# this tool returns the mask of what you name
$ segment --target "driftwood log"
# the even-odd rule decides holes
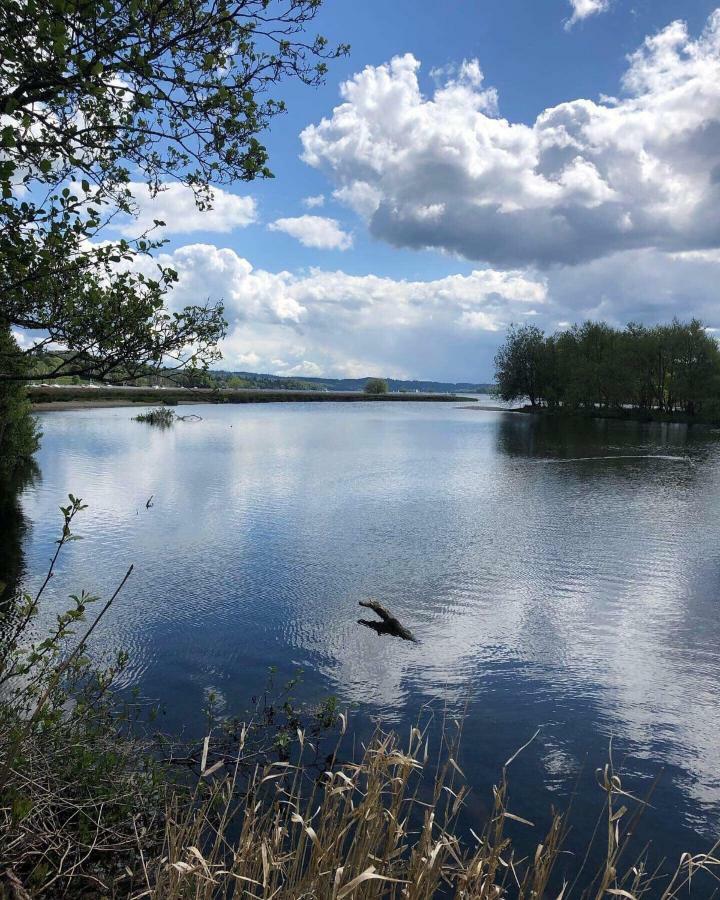
[[[361,607],[372,609],[378,615],[382,621],[359,619],[358,623],[366,627],[373,629],[379,635],[388,635],[398,637],[404,640],[417,643],[417,640],[411,631],[401,624],[398,619],[391,614],[388,610],[375,600],[370,600],[366,601],[358,601]]]

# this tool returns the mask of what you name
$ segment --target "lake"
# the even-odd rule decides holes
[[[66,595],[84,587],[108,597],[132,562],[136,570],[94,639],[93,652],[102,657],[123,646],[131,655],[124,683],[163,702],[166,728],[202,732],[202,708],[212,690],[226,711],[242,710],[266,684],[270,665],[283,677],[303,668],[302,697],[312,701],[334,693],[359,723],[370,715],[404,730],[427,701],[465,713],[462,765],[475,789],[467,815],[482,814],[503,763],[540,728],[540,733],[511,768],[513,811],[532,819],[575,796],[573,821],[579,828],[594,820],[603,800],[593,772],[606,761],[610,742],[626,786],[641,795],[661,776],[645,821],[659,854],[705,849],[720,831],[720,703],[720,431],[680,426],[602,421],[559,421],[518,414],[463,409],[459,403],[286,404],[186,407],[203,418],[162,431],[130,420],[135,411],[121,407],[41,414],[40,476],[21,495],[22,519],[5,525],[21,534],[27,584],[37,587],[59,529],[58,507],[70,491],[89,504],[76,529],[83,539],[66,547],[44,614],[56,612]],[[418,645],[380,636],[358,624],[358,600],[377,598],[417,635]]]

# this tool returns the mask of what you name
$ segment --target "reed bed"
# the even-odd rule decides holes
[[[378,730],[364,748],[358,760],[334,766],[309,782],[303,763],[275,762],[256,769],[243,791],[238,791],[242,746],[234,769],[195,796],[191,805],[174,797],[169,804],[162,852],[157,863],[144,869],[146,889],[135,896],[178,900],[245,897],[281,900],[341,900],[345,898],[423,900],[438,897],[480,900],[550,900],[653,897],[663,900],[689,896],[712,897],[720,860],[715,853],[683,855],[674,871],[647,870],[644,851],[625,866],[621,865],[644,805],[627,794],[610,763],[597,776],[604,797],[603,860],[593,873],[582,873],[586,866],[563,852],[567,829],[565,816],[554,812],[544,833],[534,840],[531,852],[517,853],[508,827],[534,829],[533,823],[510,811],[507,764],[494,788],[491,814],[475,828],[460,825],[460,814],[469,789],[456,759],[460,729],[450,741],[445,728],[438,757],[432,758],[427,731],[414,726],[403,744],[397,733]],[[627,803],[638,807],[631,816]]]
[[[397,733],[378,730],[353,758],[340,763],[340,744],[325,770],[303,760],[305,753],[314,760],[315,748],[300,728],[294,760],[267,760],[250,768],[244,728],[237,743],[234,760],[212,752],[212,736],[205,739],[195,785],[174,783],[162,770],[141,762],[148,750],[123,739],[65,734],[75,742],[70,747],[50,736],[25,749],[36,754],[6,773],[0,801],[0,898],[39,897],[226,900],[243,897],[267,900],[340,900],[456,898],[466,900],[569,900],[710,898],[717,895],[718,852],[682,856],[674,869],[650,869],[645,850],[630,857],[631,844],[644,804],[628,794],[610,763],[597,774],[605,805],[585,861],[564,850],[569,825],[564,815],[554,812],[542,830],[520,815],[510,798],[508,767],[502,768],[488,816],[478,823],[462,813],[469,789],[457,760],[459,730],[453,724],[443,735],[439,752],[433,755],[428,728],[413,727],[404,741]],[[71,777],[81,766],[88,766],[83,780]],[[525,830],[520,851],[514,835]],[[601,859],[591,871],[587,859]]]

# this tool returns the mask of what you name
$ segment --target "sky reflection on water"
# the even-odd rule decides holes
[[[595,791],[592,770],[604,762],[611,735],[629,773],[643,785],[666,768],[656,799],[657,844],[670,852],[716,835],[720,821],[719,728],[720,625],[717,609],[720,574],[720,435],[708,429],[606,422],[563,423],[512,414],[462,410],[450,404],[319,404],[200,407],[203,420],[161,431],[133,422],[128,409],[53,412],[42,416],[41,478],[23,494],[26,569],[35,582],[49,555],[58,524],[57,506],[70,491],[90,504],[77,529],[85,540],[69,546],[53,586],[53,605],[81,586],[108,595],[132,561],[136,572],[98,637],[98,654],[123,646],[132,654],[127,681],[167,703],[167,727],[196,726],[207,689],[217,689],[228,708],[242,708],[265,684],[268,666],[304,667],[307,697],[332,692],[391,723],[406,724],[425,701],[438,697],[467,710],[464,762],[481,798],[502,764],[540,725],[545,726],[516,776],[525,803],[544,809],[556,793],[566,798],[579,776],[580,801]],[[359,599],[376,597],[416,633],[420,645],[382,638],[357,625]],[[672,808],[675,825],[662,821]]]

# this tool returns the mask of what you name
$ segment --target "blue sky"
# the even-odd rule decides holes
[[[177,190],[140,204],[168,222],[165,258],[181,272],[176,303],[224,298],[231,326],[222,367],[311,375],[384,375],[482,381],[492,376],[492,357],[509,322],[530,321],[551,331],[590,316],[620,323],[700,315],[709,327],[720,327],[715,290],[720,269],[720,218],[715,212],[720,171],[720,12],[705,0],[413,0],[325,0],[315,27],[333,41],[350,41],[351,55],[332,64],[326,84],[318,89],[287,83],[279,89],[290,110],[266,134],[275,180],[231,187],[207,216],[195,215]]]

